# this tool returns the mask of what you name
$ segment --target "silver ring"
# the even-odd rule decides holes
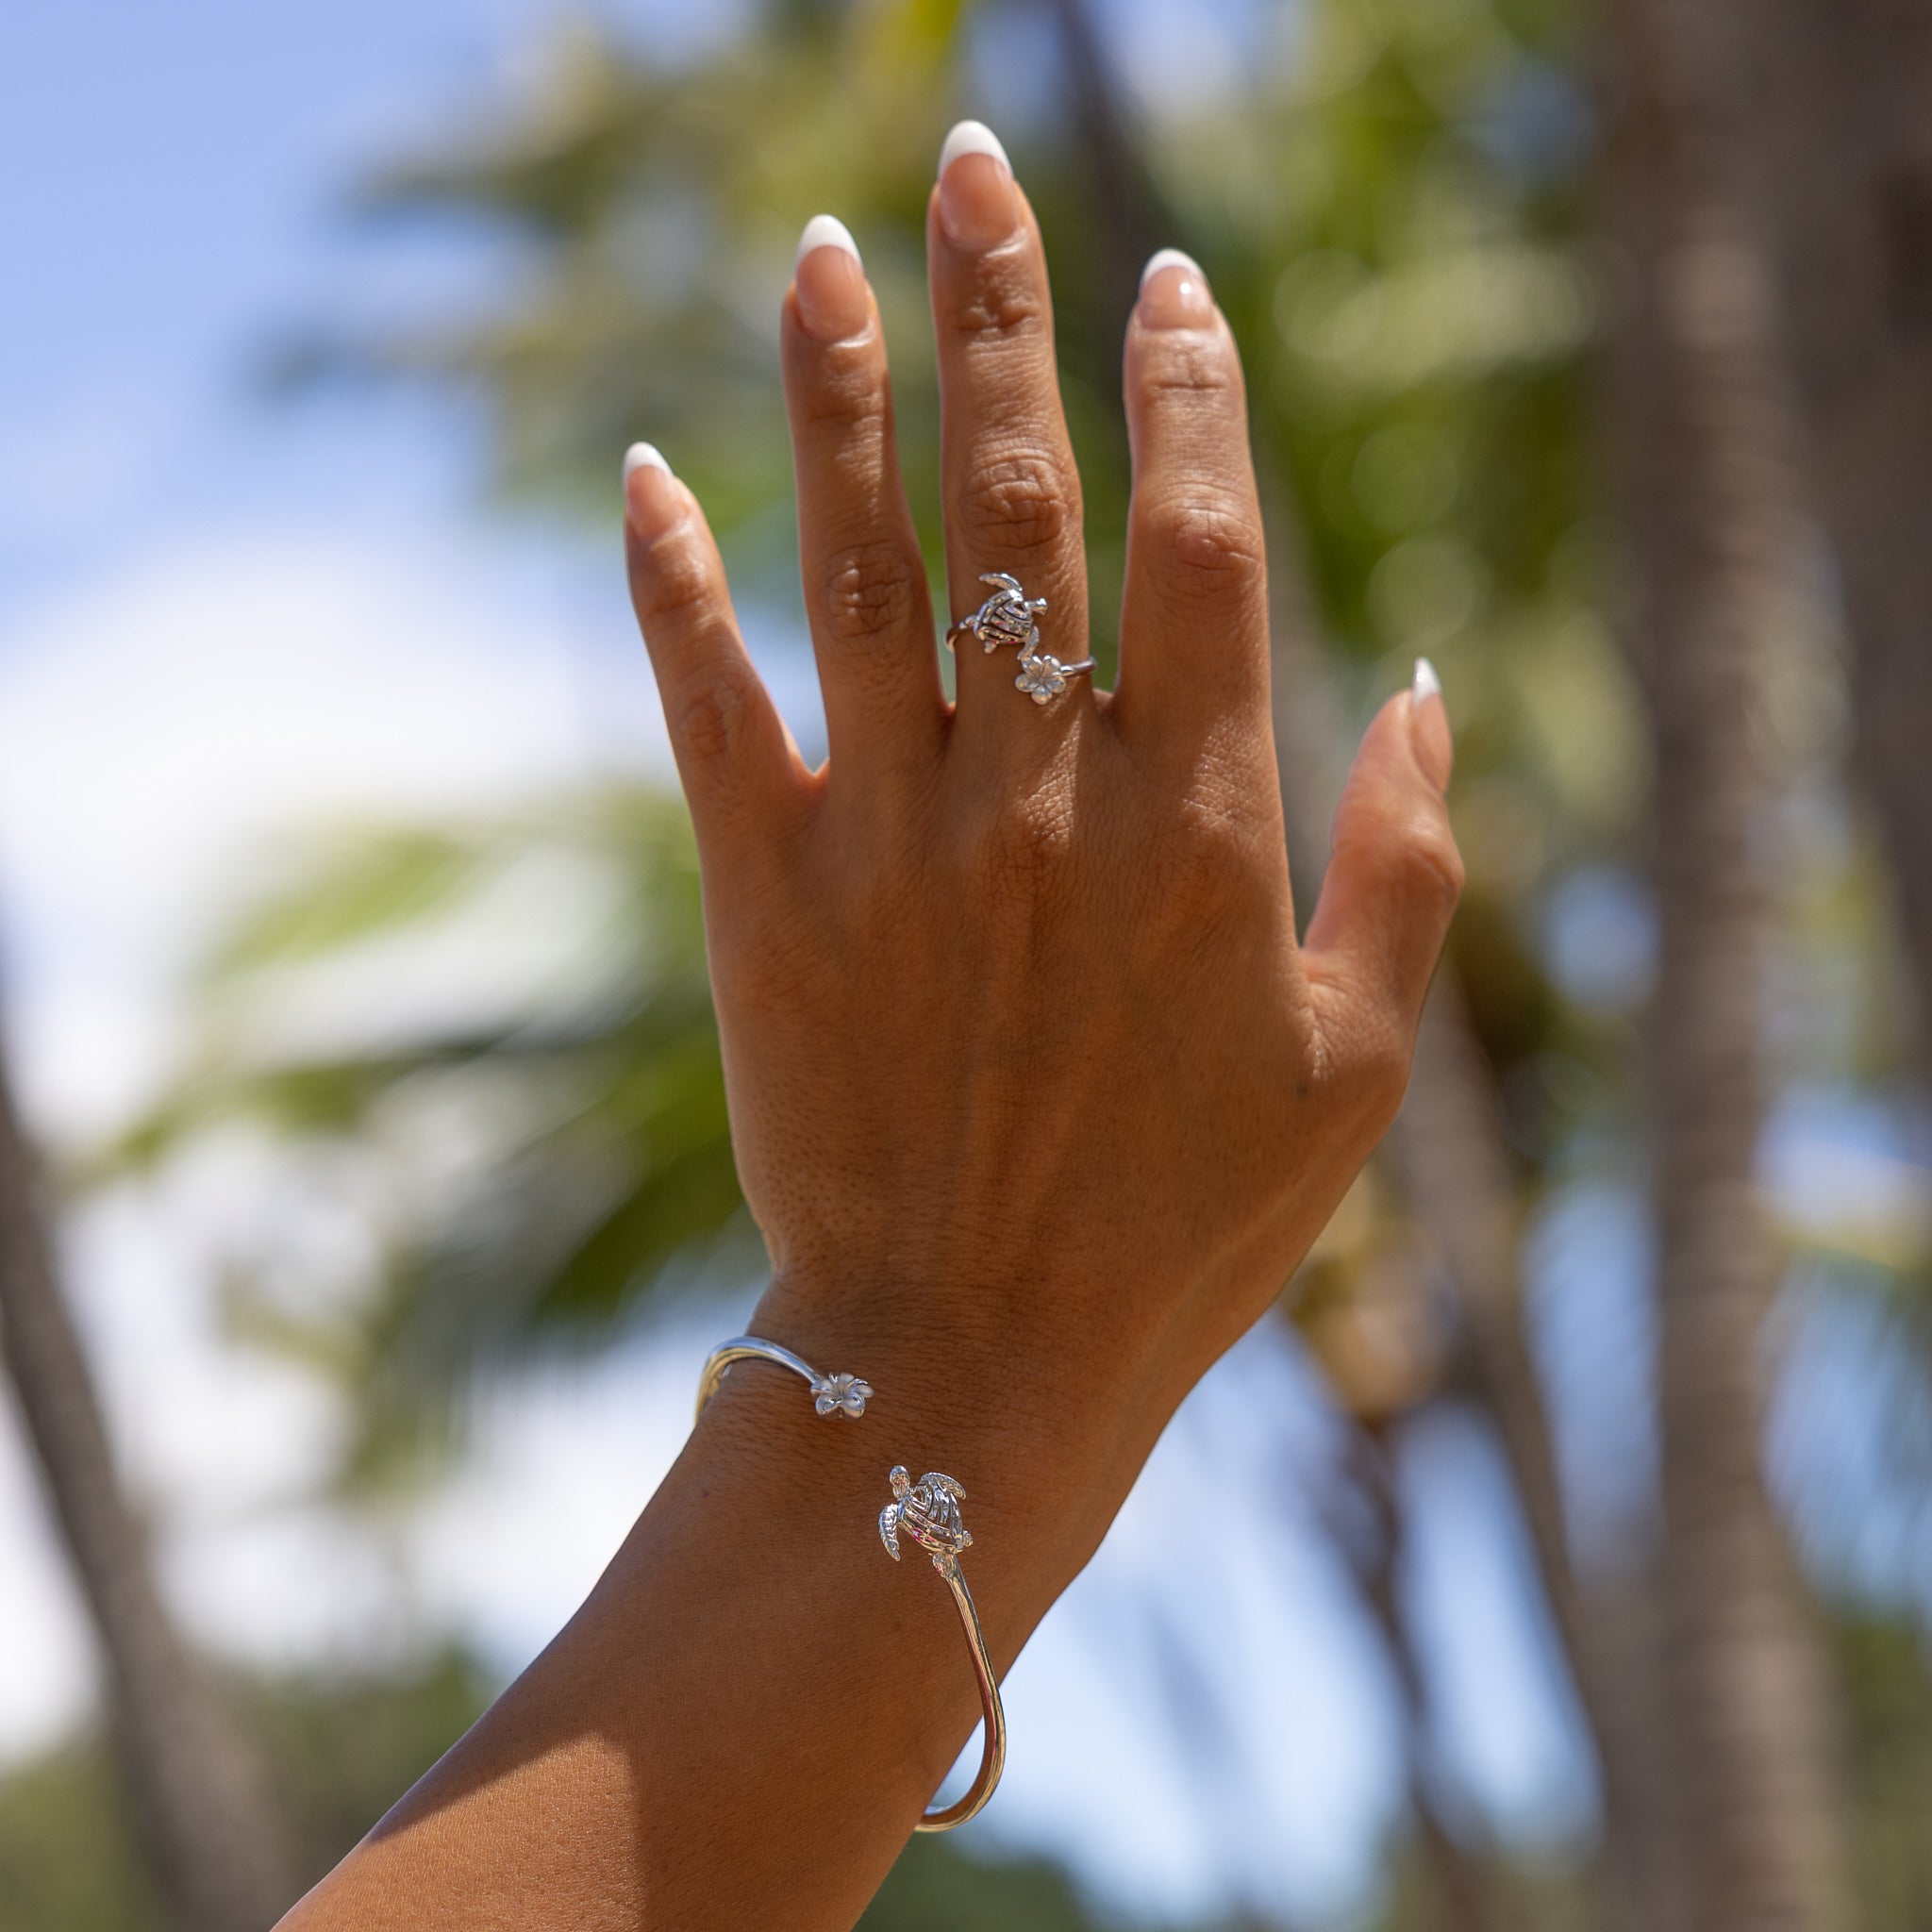
[[[1042,706],[1065,690],[1070,679],[1093,672],[1096,661],[1091,657],[1068,664],[1041,650],[1035,614],[1049,608],[1046,598],[1030,599],[1017,579],[1006,573],[982,573],[978,581],[994,587],[993,591],[972,616],[955,622],[946,632],[945,642],[952,649],[961,636],[974,636],[988,654],[1006,643],[1018,644],[1020,671],[1014,686]]]

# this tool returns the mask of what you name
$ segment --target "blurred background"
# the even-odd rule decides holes
[[[1340,771],[1369,711],[1430,653],[1460,739],[1453,807],[1471,877],[1399,1125],[1277,1308],[1184,1407],[1103,1548],[1011,1673],[1012,1758],[998,1804],[957,1840],[916,1841],[864,1922],[880,1928],[1638,1928],[1695,1932],[1932,1928],[1932,12],[1907,0],[441,0],[289,9],[225,0],[65,0],[0,15],[0,925],[7,1046],[0,1093],[0,1925],[12,1932],[258,1932],[438,1755],[574,1608],[680,1444],[697,1363],[751,1306],[759,1268],[730,1166],[688,835],[619,569],[619,457],[648,436],[699,491],[723,537],[753,647],[808,753],[823,741],[799,601],[774,330],[799,225],[827,208],[854,227],[887,318],[914,507],[937,570],[936,431],[921,223],[940,139],[962,113],[996,126],[1041,215],[1055,274],[1064,388],[1086,483],[1098,652],[1111,658],[1125,510],[1118,354],[1141,260],[1159,244],[1197,256],[1242,342],[1271,540],[1279,736],[1298,896],[1312,898]]]

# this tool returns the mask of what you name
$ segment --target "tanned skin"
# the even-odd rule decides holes
[[[1202,275],[1183,258],[1149,275],[1126,334],[1124,386],[1135,475],[1116,690],[1079,679],[1043,707],[1015,689],[1015,653],[960,642],[954,704],[942,694],[925,572],[898,474],[880,319],[856,254],[833,243],[806,253],[782,305],[782,358],[796,467],[804,589],[825,704],[829,759],[806,767],[744,651],[712,536],[691,491],[652,461],[626,478],[628,575],[701,847],[708,936],[739,1171],[774,1271],[751,1329],[876,1390],[862,1420],[821,1420],[796,1378],[755,1363],[735,1369],[586,1605],[495,1706],[284,1923],[287,1932],[843,1931],[859,1915],[977,1720],[972,1674],[949,1595],[923,1560],[889,1563],[873,1528],[892,1463],[956,1475],[975,1541],[966,1566],[1001,1671],[1094,1549],[1182,1396],[1274,1300],[1392,1118],[1461,874],[1444,807],[1450,728],[1428,679],[1391,699],[1368,728],[1335,821],[1332,863],[1306,938],[1295,934],[1271,727],[1265,569],[1237,351]],[[1041,645],[1067,663],[1087,654],[1080,495],[1057,385],[1046,265],[1034,216],[1003,159],[980,146],[951,160],[928,208],[930,285],[943,408],[942,485],[953,610],[978,607],[981,572],[1008,571],[1047,605]]]

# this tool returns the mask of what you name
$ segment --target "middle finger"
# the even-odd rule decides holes
[[[951,618],[970,616],[991,592],[981,574],[1005,573],[1017,579],[1028,598],[1049,600],[1039,617],[1039,652],[1070,665],[1087,657],[1087,604],[1080,491],[1059,393],[1046,266],[1039,231],[997,139],[979,123],[965,122],[948,136],[928,216],[928,255],[941,410],[942,492]],[[963,733],[1039,734],[1043,722],[1014,682],[1023,669],[1012,644],[987,653],[972,636],[958,640],[958,725]],[[1041,708],[1063,722],[1091,710],[1090,678],[1080,675]]]

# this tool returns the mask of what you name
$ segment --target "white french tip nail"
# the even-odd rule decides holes
[[[671,467],[656,446],[648,442],[639,441],[628,447],[624,459],[623,474],[625,482],[639,469],[646,466],[655,467],[668,475],[672,475]]]
[[[844,224],[831,214],[814,215],[806,225],[800,238],[794,260],[794,267],[809,254],[819,248],[829,246],[842,249],[862,266],[862,258],[855,240]]]
[[[1147,282],[1154,275],[1166,268],[1177,267],[1191,272],[1205,283],[1207,279],[1199,264],[1184,252],[1175,248],[1166,247],[1156,252],[1147,261],[1141,276],[1140,287],[1144,290]]]
[[[1005,149],[996,135],[983,123],[974,120],[964,120],[956,125],[947,135],[941,152],[937,172],[941,176],[954,161],[968,154],[982,154],[990,156],[1011,173],[1010,163]]]
[[[1441,698],[1442,690],[1440,677],[1429,658],[1420,656],[1415,661],[1411,689],[1412,703],[1420,703],[1433,697]]]

